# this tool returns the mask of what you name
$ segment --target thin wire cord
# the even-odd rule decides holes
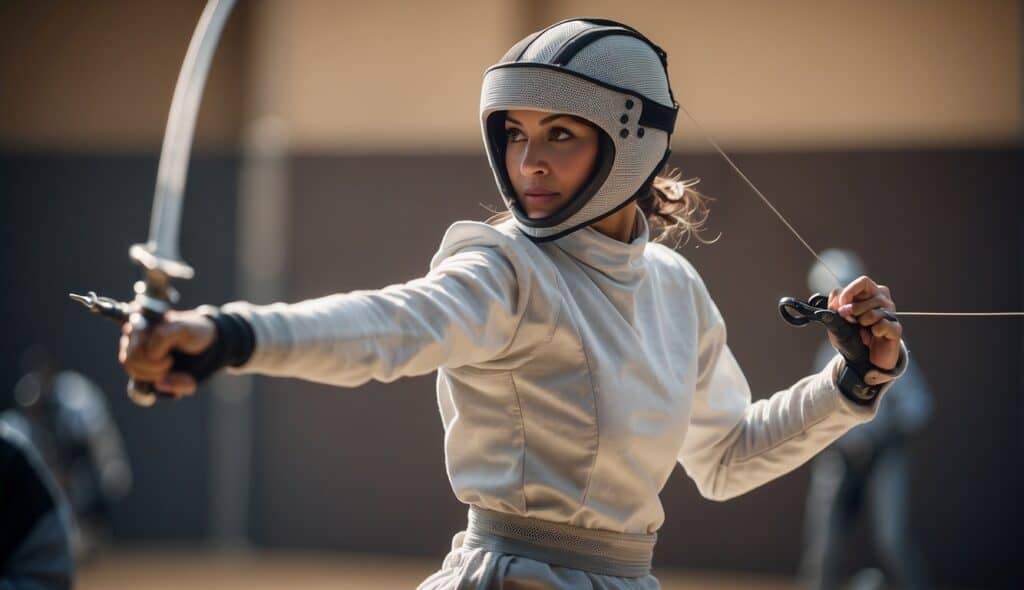
[[[679,107],[701,132],[704,137],[717,151],[746,183],[761,199],[803,245],[810,252],[835,280],[837,284],[842,284],[837,275],[787,220],[749,179],[732,160],[718,145],[688,111],[681,104]]]
[[[684,106],[679,105],[679,109],[684,113],[700,132],[708,143],[721,155],[732,168],[761,199],[766,205],[803,245],[832,277],[838,285],[843,286],[838,276],[777,209],[718,145]],[[895,315],[905,317],[1024,317],[1024,312],[896,312]]]
[[[945,317],[1024,317],[1024,312],[906,312],[899,311],[895,312],[895,316]]]

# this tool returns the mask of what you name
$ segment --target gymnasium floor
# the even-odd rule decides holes
[[[440,561],[392,557],[300,552],[222,552],[195,550],[161,549],[127,550],[108,550],[78,574],[76,590],[174,590],[187,589],[306,590],[386,590],[411,589],[440,565]],[[657,570],[663,590],[792,590],[797,588],[790,579],[778,577]]]

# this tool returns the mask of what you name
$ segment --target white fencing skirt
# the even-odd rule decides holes
[[[591,530],[488,511],[473,507],[470,511],[468,529],[454,536],[451,552],[445,558],[442,568],[424,581],[417,590],[659,590],[659,582],[649,571],[656,535],[635,535]]]

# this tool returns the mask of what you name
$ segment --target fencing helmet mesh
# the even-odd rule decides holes
[[[666,53],[633,28],[613,21],[589,18],[560,21],[517,42],[501,60],[485,72],[481,99],[481,123],[487,155],[503,199],[522,232],[538,241],[556,239],[613,213],[650,190],[651,184],[667,159],[678,107],[668,84]],[[543,218],[530,219],[520,205],[509,178],[505,160],[506,137],[505,118],[507,111],[520,109],[564,113],[585,119],[599,129],[598,161],[589,180],[562,208]]]
[[[827,295],[832,289],[844,287],[857,278],[866,273],[864,263],[854,252],[842,249],[826,249],[820,253],[820,257],[837,276],[841,284],[836,284],[836,279],[820,261],[816,261],[808,273],[807,281],[810,291]]]

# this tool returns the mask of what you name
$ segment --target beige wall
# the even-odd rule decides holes
[[[678,99],[716,139],[735,147],[754,148],[871,145],[963,144],[1008,141],[1021,132],[1021,3],[1014,0],[737,0],[646,0],[632,4],[615,0],[564,0],[549,3],[543,21],[551,21],[579,14],[601,14],[630,23],[658,43],[669,53],[670,74]],[[677,134],[694,136],[697,132],[684,115]]]
[[[299,150],[400,151],[477,146],[479,134],[477,119],[481,73],[516,40],[517,4],[506,0],[442,0],[427,2],[404,0],[377,0],[370,2],[341,2],[329,0],[266,0],[255,13],[251,71],[257,76],[250,88],[256,101],[253,114],[282,116],[289,124],[294,144]]]
[[[282,117],[289,127],[294,149],[307,152],[469,151],[478,149],[477,104],[481,72],[515,40],[555,19],[582,14],[622,19],[642,30],[669,52],[673,83],[683,104],[719,142],[732,149],[817,148],[860,146],[970,145],[1008,142],[1021,136],[1021,4],[1012,0],[780,0],[772,3],[749,0],[565,0],[557,1],[471,0],[343,2],[336,0],[253,0],[232,18],[211,77],[196,133],[202,146],[232,145],[244,120],[269,113]],[[0,146],[76,149],[156,149],[162,135],[174,81],[202,2],[104,1],[47,3],[19,0],[0,5]],[[682,117],[678,129],[679,148],[705,148],[692,123]]]
[[[0,2],[0,147],[12,149],[101,150],[158,149],[165,127],[173,89],[190,38],[204,3],[198,1],[120,0],[63,1],[7,0]],[[213,64],[196,129],[197,142],[207,146],[233,146],[239,125],[241,42],[244,17],[229,22]]]

